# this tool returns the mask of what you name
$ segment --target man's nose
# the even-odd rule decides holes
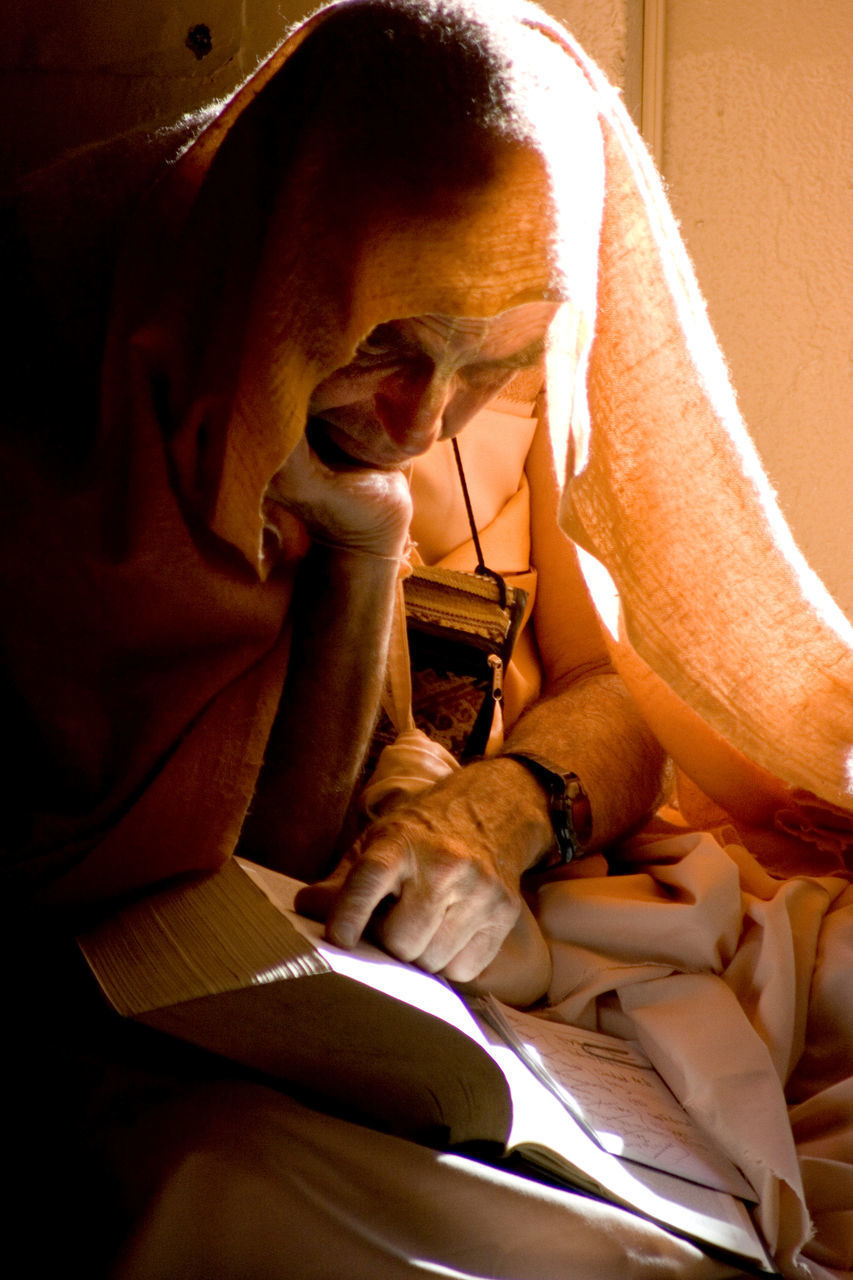
[[[374,397],[375,412],[387,434],[399,448],[413,455],[425,452],[441,435],[445,411],[453,396],[455,378],[434,373],[415,376],[391,376],[381,385]]]

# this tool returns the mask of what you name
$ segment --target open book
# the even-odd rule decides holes
[[[755,1197],[740,1173],[694,1125],[636,1045],[510,1009],[489,998],[466,997],[441,979],[398,961],[367,943],[345,952],[322,939],[322,927],[292,911],[297,881],[237,859],[210,876],[184,881],[127,906],[80,938],[81,950],[116,1011],[213,1051],[287,1086],[306,1102],[409,1139],[494,1160],[509,1158],[548,1179],[629,1208],[758,1272],[775,1273],[745,1203]]]

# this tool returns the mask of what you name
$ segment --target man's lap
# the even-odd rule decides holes
[[[628,1280],[632,1277],[725,1278],[733,1273],[635,1216],[585,1197],[545,1186],[461,1156],[443,1154],[312,1109],[222,1060],[114,1016],[104,1005],[72,944],[25,945],[6,934],[7,966],[19,961],[19,979],[7,1001],[9,1044],[18,1048],[7,1056],[8,1158],[16,1180],[6,1200],[8,1250],[20,1244],[37,1275],[61,1266],[124,1280],[288,1278],[342,1277],[351,1280],[434,1275],[513,1280]]]

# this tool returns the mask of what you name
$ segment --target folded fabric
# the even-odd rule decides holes
[[[547,1017],[638,1038],[681,1102],[744,1171],[760,1197],[759,1220],[777,1263],[787,1277],[847,1276],[851,1265],[849,1177],[853,1115],[850,1068],[853,1061],[853,999],[850,994],[849,966],[853,949],[853,889],[839,877],[773,879],[729,833],[672,833],[624,849],[619,874],[552,883],[541,889],[538,919],[554,959]]]

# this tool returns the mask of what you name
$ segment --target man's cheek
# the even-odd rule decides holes
[[[372,399],[380,380],[377,375],[364,372],[350,372],[342,370],[331,375],[317,386],[309,399],[308,410],[309,415],[320,414],[354,406]]]

